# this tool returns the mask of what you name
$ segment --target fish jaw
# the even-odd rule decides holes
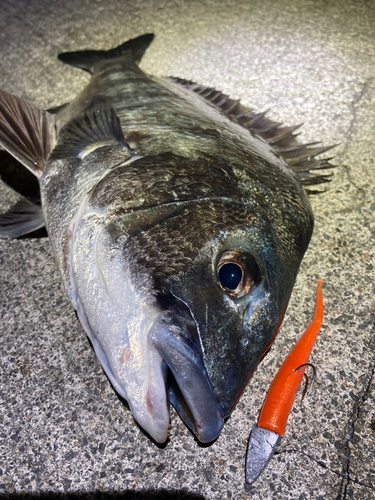
[[[199,334],[203,363],[221,413],[224,418],[228,418],[264,353],[272,342],[281,323],[279,310],[272,294],[268,289],[267,283],[263,281],[245,300],[234,303],[222,296],[221,292],[207,286],[195,289],[195,298],[190,296],[189,306],[193,312]]]
[[[130,411],[137,422],[157,443],[164,443],[168,437],[169,417],[169,405],[165,388],[165,371],[162,366],[163,361],[159,353],[151,344],[147,345],[148,354],[147,359],[143,359],[143,370],[140,370],[139,362],[133,355],[128,343],[118,343],[118,356],[113,356],[111,345],[98,341],[111,333],[109,328],[106,333],[102,327],[100,334],[94,334],[84,309],[79,298],[77,298],[77,314],[81,324],[89,338],[102,367],[117,393],[128,402]],[[134,373],[138,373],[138,379],[134,378]]]
[[[162,356],[171,371],[178,386],[177,390],[170,386],[169,390],[172,402],[181,417],[194,433],[199,441],[203,443],[209,443],[215,440],[221,432],[224,422],[221,409],[217,401],[203,363],[200,348],[192,339],[191,332],[186,327],[185,321],[169,311],[164,311],[154,322],[149,332],[149,336],[153,344]]]
[[[71,254],[71,282],[74,289],[75,305],[79,319],[92,344],[104,370],[118,394],[126,400],[136,421],[156,442],[163,443],[167,440],[169,423],[169,404],[165,384],[165,370],[162,357],[148,338],[148,332],[153,322],[161,312],[152,298],[140,297],[134,289],[123,261],[113,247],[113,242],[105,227],[101,225],[99,213],[89,211],[80,218],[74,231]]]

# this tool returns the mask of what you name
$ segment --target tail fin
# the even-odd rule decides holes
[[[92,50],[62,53],[58,57],[62,62],[85,70],[93,73],[95,65],[99,62],[105,60],[113,59],[125,56],[129,58],[135,63],[139,63],[146,50],[154,38],[154,34],[146,34],[130,40],[113,49],[106,51],[94,51]]]

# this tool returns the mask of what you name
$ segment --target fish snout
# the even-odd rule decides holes
[[[279,307],[264,280],[250,295],[237,302],[234,306],[229,305],[229,300],[225,300],[225,306],[220,308],[219,297],[215,302],[213,292],[210,297],[210,302],[204,307],[198,308],[198,301],[194,305],[194,313],[200,333],[201,351],[203,355],[203,361],[209,381],[213,390],[222,415],[225,419],[229,417],[248,382],[262,357],[274,339],[281,322]],[[205,321],[207,316],[211,318],[209,322]],[[203,303],[203,295],[209,296],[207,292],[201,296]]]

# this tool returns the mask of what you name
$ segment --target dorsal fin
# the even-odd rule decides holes
[[[45,162],[55,143],[55,121],[53,116],[47,112],[39,110],[26,101],[4,91],[0,90],[0,142],[6,150],[10,153],[33,173],[38,177],[42,174]]]
[[[133,63],[139,63],[146,50],[154,38],[154,34],[145,34],[136,38],[129,40],[115,48],[105,51],[104,50],[100,51],[89,50],[63,53],[58,56],[59,60],[65,63],[85,70],[93,73],[96,64],[101,61],[123,57],[128,57]]]
[[[330,180],[331,175],[321,173],[316,170],[325,170],[333,167],[328,161],[332,158],[318,160],[314,158],[336,146],[322,147],[312,147],[319,143],[303,144],[298,142],[294,133],[301,125],[289,127],[284,127],[279,123],[269,120],[266,116],[267,111],[261,113],[257,113],[253,110],[244,106],[237,100],[230,99],[228,96],[212,88],[202,86],[191,81],[178,78],[171,78],[171,80],[195,92],[203,97],[223,112],[232,120],[240,124],[247,129],[253,134],[261,137],[267,141],[289,165],[298,176],[304,186],[326,182]]]
[[[131,150],[125,140],[121,127],[120,121],[113,108],[103,96],[95,96],[91,103],[85,111],[65,125],[61,130],[58,137],[58,142],[50,156],[51,159],[85,158],[89,154],[100,147],[109,146],[119,146]]]

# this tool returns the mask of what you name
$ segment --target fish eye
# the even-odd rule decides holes
[[[243,270],[238,264],[229,262],[222,265],[219,270],[218,275],[219,280],[222,287],[228,290],[235,290],[242,281],[243,274]]]
[[[234,298],[239,298],[244,296],[251,292],[260,282],[260,269],[253,256],[246,252],[234,249],[225,252],[221,255],[217,267],[217,277],[220,287],[230,296]]]

